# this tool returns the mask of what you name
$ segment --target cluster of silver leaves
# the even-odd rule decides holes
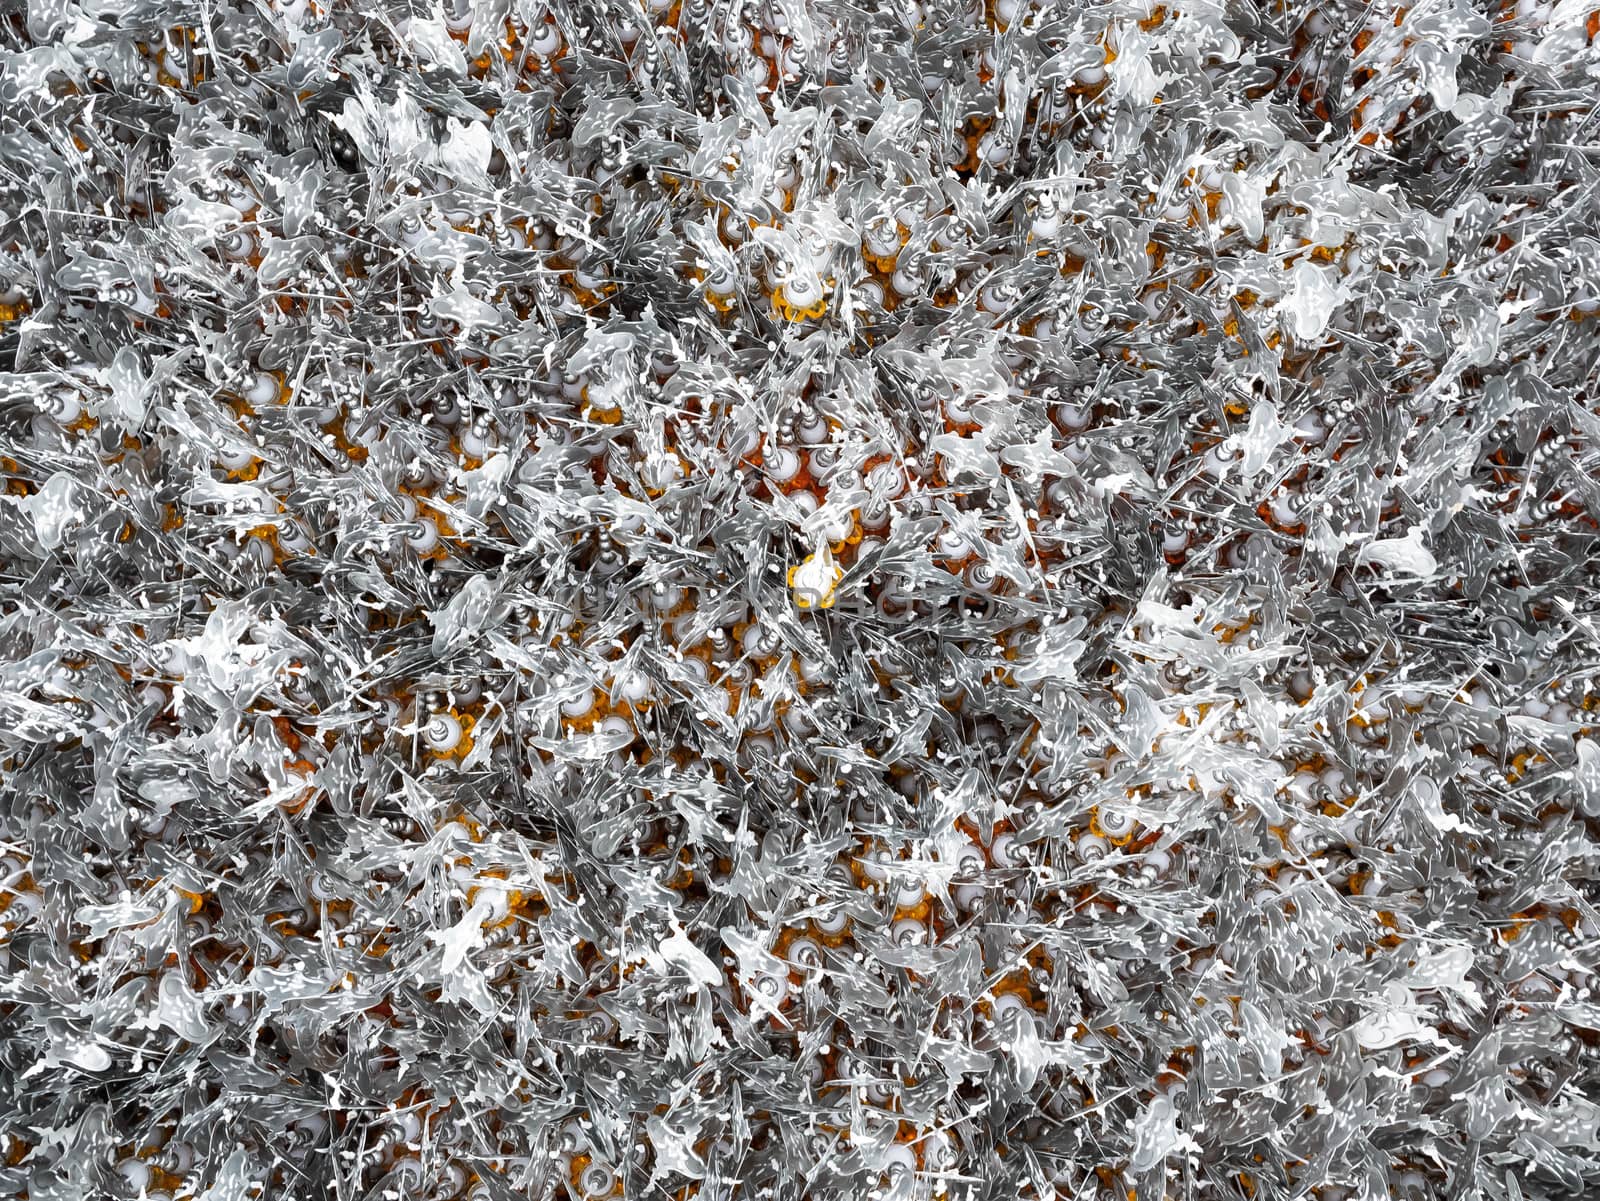
[[[0,15],[0,1191],[19,1198],[282,1199],[1250,1198],[1567,1198],[1600,1187],[1600,735],[1597,731],[1600,299],[1600,15],[1593,0],[943,2],[423,0],[38,0]]]

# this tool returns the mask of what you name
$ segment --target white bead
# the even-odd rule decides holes
[[[454,716],[447,713],[439,713],[432,716],[422,729],[421,736],[426,745],[432,750],[441,753],[451,752],[460,744],[463,734],[461,723]]]

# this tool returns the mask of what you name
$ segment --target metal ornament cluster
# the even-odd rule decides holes
[[[1289,1201],[1576,1199],[1600,1189],[1600,396],[1600,11],[1595,0],[980,1],[567,0],[37,0],[0,13],[0,1193],[33,1201]]]

